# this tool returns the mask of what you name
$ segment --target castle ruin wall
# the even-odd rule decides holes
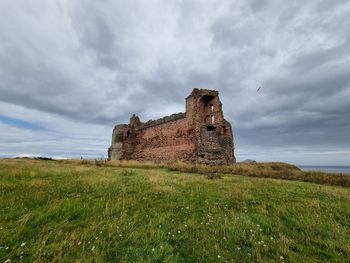
[[[219,99],[217,91],[193,89],[191,95],[186,98],[186,113],[177,113],[163,118],[142,123],[137,116],[133,115],[130,120],[130,124],[123,124],[115,126],[112,137],[112,143],[109,149],[108,154],[110,160],[131,160],[161,162],[170,162],[177,161],[215,165],[231,164],[235,162],[232,129],[231,124],[224,119],[222,111],[222,105]]]

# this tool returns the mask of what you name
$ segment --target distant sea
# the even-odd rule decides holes
[[[341,173],[345,174],[350,175],[350,166],[320,166],[302,165],[298,165],[299,168],[304,171],[315,171],[330,172]]]

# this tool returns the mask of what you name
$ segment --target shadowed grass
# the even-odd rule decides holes
[[[196,173],[171,172],[162,165],[124,163],[99,165],[94,162],[83,164],[79,161],[0,160],[0,263],[10,259],[14,262],[149,262],[312,262],[328,261],[333,262],[347,262],[350,255],[350,189],[316,184],[230,175],[225,175],[219,180],[208,180],[207,176]]]

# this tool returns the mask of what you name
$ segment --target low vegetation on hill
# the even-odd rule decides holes
[[[114,161],[110,162],[104,161],[90,161],[86,160],[82,163],[89,164],[94,164],[107,166],[126,167],[135,167],[147,169],[154,168],[166,168],[170,171],[177,171],[187,173],[212,174],[231,174],[255,177],[270,178],[310,182],[320,184],[334,185],[350,187],[350,176],[342,173],[327,173],[319,171],[302,171],[297,166],[286,163],[277,162],[265,163],[238,163],[234,165],[226,166],[211,166],[198,164],[180,163],[157,164],[132,161]]]
[[[169,164],[169,170],[193,173],[199,173],[203,174],[208,173],[234,174],[247,176],[269,178],[303,181],[306,182],[310,182],[320,184],[336,185],[350,187],[350,176],[339,173],[327,173],[319,171],[302,171],[296,166],[285,163],[278,163],[275,162],[271,163],[240,163],[229,166],[216,166],[198,165],[179,163]]]
[[[169,170],[166,166],[131,162],[110,164],[98,161],[0,160],[0,262],[258,262],[347,262],[350,256],[349,238],[350,234],[350,188],[274,179],[246,177],[215,170],[205,171],[199,166],[187,173],[188,166],[178,164]],[[241,169],[249,169],[248,165]]]

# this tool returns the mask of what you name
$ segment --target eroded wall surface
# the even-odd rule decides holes
[[[144,128],[135,127],[134,131],[132,131],[129,138],[124,141],[124,150],[125,152],[124,157],[127,159],[131,159],[145,161],[165,162],[170,161],[194,161],[195,154],[194,133],[189,126],[186,118],[176,120]]]
[[[149,121],[143,124],[137,116],[133,115],[130,120],[130,124],[124,124],[115,126],[112,138],[112,144],[108,152],[109,160],[131,160],[161,162],[170,162],[177,161],[215,165],[231,164],[235,162],[232,129],[230,123],[225,120],[223,116],[221,103],[219,99],[217,91],[194,89],[190,95],[186,99],[186,112],[174,114],[154,121]]]

